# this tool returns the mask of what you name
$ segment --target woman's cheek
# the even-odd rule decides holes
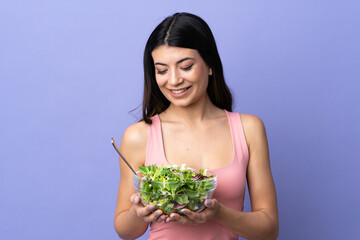
[[[157,84],[160,86],[164,85],[165,80],[164,77],[160,76],[157,76],[156,79]]]

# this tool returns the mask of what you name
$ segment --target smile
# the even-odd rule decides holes
[[[176,90],[169,90],[173,93],[176,94],[180,94],[184,92],[190,88],[191,87],[187,87],[187,88]]]

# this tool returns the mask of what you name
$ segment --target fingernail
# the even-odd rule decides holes
[[[185,214],[186,214],[186,211],[185,210],[181,210],[182,213]]]
[[[161,214],[160,210],[158,213],[157,211],[157,215],[160,216]]]
[[[138,197],[135,197],[134,199],[134,203],[136,203],[138,199]]]
[[[150,210],[153,210],[154,208],[151,204],[149,207]]]
[[[175,215],[172,215],[171,218],[175,218]]]
[[[164,219],[164,217],[159,218],[163,221]]]
[[[211,201],[210,200],[206,200],[206,205],[209,205],[207,206],[211,205]]]

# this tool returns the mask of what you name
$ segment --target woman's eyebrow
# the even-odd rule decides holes
[[[187,57],[185,58],[184,58],[176,62],[176,64],[178,64],[184,61],[189,60],[195,60],[195,58]],[[166,66],[168,65],[160,62],[156,62],[156,63],[153,64],[155,65],[159,65]]]

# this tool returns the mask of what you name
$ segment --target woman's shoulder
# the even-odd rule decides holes
[[[249,144],[252,142],[256,141],[260,138],[266,137],[266,133],[265,126],[263,122],[258,116],[251,114],[242,114],[244,113],[240,114],[240,115],[242,123],[245,136],[248,143]]]
[[[136,123],[129,126],[125,131],[123,135],[121,145],[123,148],[138,149],[142,149],[146,147],[147,135],[147,124],[143,121],[141,121]]]
[[[242,122],[242,124],[248,128],[252,129],[255,128],[262,128],[264,127],[264,123],[263,122],[258,116],[251,114],[246,114],[242,113],[240,114],[239,112]]]

